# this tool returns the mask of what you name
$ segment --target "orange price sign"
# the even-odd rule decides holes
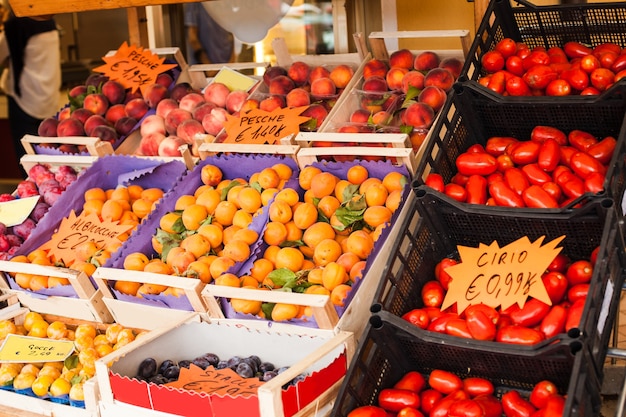
[[[544,236],[532,242],[525,236],[501,248],[495,240],[490,245],[480,244],[478,248],[458,246],[461,262],[445,269],[452,278],[441,308],[443,310],[456,303],[459,315],[469,305],[482,303],[495,308],[499,306],[505,309],[516,303],[522,308],[528,297],[533,297],[547,304],[552,304],[541,278],[546,269],[561,250],[557,245],[563,240],[564,235],[542,246]]]
[[[308,107],[283,108],[277,109],[271,112],[258,109],[254,109],[237,117],[227,115],[227,120],[224,126],[227,134],[226,143],[269,144],[273,144],[279,141],[280,139],[292,134],[297,134],[300,130],[300,125],[311,118],[299,115]]]
[[[95,68],[94,71],[103,73],[110,79],[118,81],[126,88],[134,92],[139,88],[143,92],[145,88],[151,84],[155,83],[158,75],[172,68],[176,67],[176,64],[164,64],[165,57],[160,58],[159,56],[141,47],[130,46],[125,41],[113,56],[106,56],[102,58],[105,64]]]
[[[258,378],[244,378],[240,376],[230,368],[218,369],[210,366],[204,370],[197,366],[191,364],[189,368],[181,368],[178,380],[167,384],[168,386],[183,389],[208,393],[223,396],[228,395],[233,397],[238,396],[249,396],[257,394],[257,388],[263,384]]]

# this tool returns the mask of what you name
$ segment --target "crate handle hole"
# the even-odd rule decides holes
[[[382,327],[383,325],[382,319],[377,315],[372,315],[369,320],[370,324],[373,328],[378,329]]]

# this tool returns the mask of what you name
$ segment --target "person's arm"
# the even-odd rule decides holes
[[[204,50],[198,36],[198,30],[197,26],[188,26],[187,30],[188,40],[193,55],[197,62],[201,64],[211,64],[210,60],[208,56]]]

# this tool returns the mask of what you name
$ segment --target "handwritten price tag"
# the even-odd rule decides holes
[[[562,236],[542,246],[545,236],[531,243],[527,236],[500,248],[495,241],[489,245],[480,244],[478,248],[458,246],[461,262],[445,269],[452,279],[441,308],[443,310],[456,303],[459,315],[469,305],[482,303],[495,308],[499,306],[505,309],[516,303],[522,308],[528,297],[533,297],[551,306],[551,301],[543,283],[541,277],[546,269],[562,248],[555,247],[565,238]]]
[[[289,135],[298,133],[300,129],[299,126],[311,118],[299,115],[308,107],[304,106],[303,107],[285,108],[277,109],[271,112],[267,112],[259,109],[254,109],[244,114],[237,117],[227,115],[227,120],[224,126],[227,133],[226,143],[272,144]]]
[[[63,361],[74,351],[74,345],[73,341],[48,339],[13,334],[9,334],[0,348],[0,361],[5,362],[42,362]]]
[[[257,378],[244,378],[240,376],[230,368],[220,369],[215,369],[212,365],[204,370],[201,368],[191,364],[189,368],[181,368],[178,380],[167,384],[169,386],[177,388],[214,394],[222,396],[226,395],[233,396],[246,396],[256,395],[258,387],[264,384]]]
[[[102,58],[105,64],[95,68],[92,71],[104,73],[110,79],[119,81],[126,88],[134,92],[139,88],[143,92],[145,88],[156,81],[158,75],[172,68],[176,67],[176,64],[164,64],[165,57],[161,58],[152,52],[141,47],[130,46],[125,41],[113,56],[106,56]]]
[[[103,221],[94,213],[86,214],[82,213],[78,218],[72,210],[68,218],[62,220],[58,230],[49,241],[39,248],[47,250],[50,255],[68,265],[75,260],[75,248],[82,243],[89,241],[95,242],[98,248],[102,248],[108,244],[117,241],[119,235],[132,229],[134,225],[120,225],[116,222]]]

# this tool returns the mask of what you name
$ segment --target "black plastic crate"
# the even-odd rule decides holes
[[[512,389],[518,390],[522,396],[529,394],[534,384],[546,379],[555,383],[559,389],[559,393],[567,396],[563,416],[598,416],[601,407],[600,384],[595,374],[589,352],[582,350],[561,361],[554,361],[553,350],[569,350],[561,344],[547,346],[541,354],[532,356],[514,355],[501,349],[488,352],[469,352],[458,346],[426,340],[406,322],[384,311],[372,316],[358,347],[339,392],[331,414],[332,417],[345,417],[352,410],[360,406],[377,404],[378,395],[382,389],[391,387],[408,371],[418,371],[426,377],[432,370],[440,369],[452,372],[462,378],[473,377],[486,378],[494,384],[497,398]]]
[[[457,210],[447,210],[426,194],[423,204],[427,209],[423,215],[414,209],[403,221],[400,234],[391,251],[391,258],[384,271],[371,308],[372,312],[387,312],[401,319],[402,315],[414,309],[423,307],[421,291],[425,283],[434,279],[435,266],[443,257],[458,255],[458,246],[478,247],[480,243],[489,244],[495,241],[502,247],[526,235],[532,242],[545,235],[544,244],[565,235],[558,246],[562,248],[561,252],[573,260],[588,259],[595,247],[601,246],[579,327],[531,346],[465,339],[449,335],[423,330],[415,326],[413,333],[423,339],[428,339],[432,345],[445,345],[457,350],[462,358],[463,352],[472,355],[506,352],[512,355],[525,355],[530,357],[542,354],[548,349],[556,362],[569,358],[571,366],[573,359],[569,354],[583,348],[592,353],[598,379],[602,380],[604,363],[612,330],[619,304],[620,289],[624,280],[623,258],[624,245],[622,230],[623,222],[618,222],[614,205],[606,208],[597,203],[588,204],[586,211],[566,214],[519,216],[506,209],[493,210],[488,214]],[[570,347],[566,352],[550,348],[554,342]]]
[[[495,136],[509,136],[522,140],[529,140],[532,130],[537,126],[543,125],[558,128],[567,134],[573,130],[585,131],[599,138],[612,135],[617,141],[612,159],[608,166],[603,191],[596,194],[588,192],[578,199],[578,203],[607,198],[621,201],[625,186],[626,128],[626,99],[622,98],[609,99],[596,97],[591,101],[575,100],[557,103],[547,98],[539,100],[519,100],[512,102],[495,93],[471,84],[456,84],[434,125],[431,129],[430,139],[424,145],[423,157],[419,161],[413,183],[413,187],[419,197],[426,193],[432,194],[445,206],[456,206],[469,208],[470,204],[461,203],[423,184],[430,173],[439,173],[447,184],[457,172],[455,161],[459,155],[475,144],[485,145],[488,139]],[[508,208],[518,214],[529,213],[551,213],[572,211],[571,207],[555,209]],[[492,207],[472,205],[472,209],[490,211]]]
[[[539,6],[524,0],[491,0],[485,12],[469,51],[458,82],[474,82],[486,74],[481,65],[481,58],[484,53],[494,49],[496,44],[505,37],[524,43],[531,49],[535,47],[562,47],[566,42],[575,41],[592,46],[604,43],[614,43],[626,48],[626,6],[625,2],[603,3],[586,3]],[[612,94],[616,89],[623,95],[626,80],[621,80],[601,95]],[[561,101],[566,101],[577,98],[586,101],[593,100],[589,97],[567,96],[550,99]],[[513,101],[519,97],[507,97]],[[535,96],[524,98],[534,100]]]

